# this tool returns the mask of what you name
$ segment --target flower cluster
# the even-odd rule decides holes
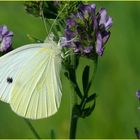
[[[8,30],[7,26],[3,25],[5,26],[0,26],[0,52],[4,52],[11,48],[12,36],[13,38],[13,32],[12,32]]]
[[[89,55],[95,53],[96,53],[100,56],[102,56],[104,51],[104,46],[108,40],[110,36],[110,32],[109,30],[112,25],[112,18],[109,16],[107,16],[107,12],[106,9],[103,8],[102,7],[96,15],[96,5],[94,4],[82,4],[84,5],[80,5],[78,9],[78,12],[71,15],[67,19],[65,32],[66,42],[64,47],[73,47],[75,53],[79,53],[83,55]]]
[[[136,95],[139,100],[140,100],[140,90],[138,90],[137,92],[136,90]]]

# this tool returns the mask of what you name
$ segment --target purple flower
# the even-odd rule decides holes
[[[138,90],[137,92],[136,90],[136,95],[139,100],[140,100],[140,90]]]
[[[76,23],[72,18],[68,18],[67,20],[67,24],[70,28],[71,27],[76,25]]]
[[[13,36],[13,32],[9,31],[7,27],[8,26],[3,25],[5,26],[0,26],[0,52],[4,52],[7,51],[10,47],[11,49],[12,38]]]
[[[110,31],[106,32],[108,31],[106,31],[102,33],[102,38],[104,46],[108,40],[110,36]]]
[[[103,41],[102,37],[100,33],[97,34],[96,48],[96,53],[100,56],[102,56],[104,51],[103,46]]]
[[[68,18],[66,22],[65,36],[67,41],[68,41],[72,40],[71,47],[73,47],[75,53],[79,53],[82,55],[91,55],[96,53],[97,55],[102,56],[104,52],[104,46],[107,42],[110,36],[110,32],[109,30],[112,25],[112,19],[111,17],[107,15],[107,13],[106,9],[103,8],[102,7],[96,15],[96,5],[94,4],[83,4],[79,6],[78,11],[77,13],[71,14]],[[74,39],[75,37],[76,41]],[[78,45],[77,43],[78,41]]]
[[[93,50],[93,46],[90,46],[86,48],[82,51],[86,54],[92,53],[90,52]]]
[[[107,30],[112,26],[112,18],[109,16],[107,16],[107,11],[105,10],[107,9],[101,8],[99,12],[99,26],[103,25],[106,31]]]
[[[81,52],[83,47],[82,46],[80,42],[79,41],[75,41],[77,42],[74,42],[76,46],[74,49],[74,52],[77,53]]]
[[[107,12],[106,9],[102,8],[101,8],[97,15],[97,19],[98,25],[95,26],[99,26],[94,28],[98,28],[97,32],[98,32],[96,37],[97,37],[96,48],[96,52],[99,56],[103,56],[102,55],[104,51],[104,48],[103,47],[107,42],[110,36],[110,31],[108,31],[112,25],[112,18],[109,16],[107,16]]]
[[[85,5],[81,5],[79,8],[80,12],[81,10],[83,14],[83,16],[88,18],[88,16],[95,16],[96,5],[94,4],[88,5],[90,4],[83,4]]]
[[[72,30],[68,28],[66,29],[65,30],[65,34],[67,41],[71,40],[72,39],[76,36],[77,33],[72,31]]]

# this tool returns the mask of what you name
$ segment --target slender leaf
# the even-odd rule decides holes
[[[97,97],[96,93],[93,93],[91,96],[87,97],[86,103],[87,101],[87,103],[92,101],[95,100],[96,96]]]
[[[87,91],[88,93],[87,89],[89,82],[89,68],[90,70],[89,66],[85,66],[82,77],[83,87],[84,94],[86,94]]]
[[[94,102],[90,108],[90,110],[87,114],[88,117],[93,111],[94,111],[96,103],[96,100],[94,100]]]
[[[79,97],[81,100],[83,98],[82,94],[77,84],[78,83],[74,83],[71,81],[75,90],[76,93]]]
[[[91,86],[92,82],[93,81],[90,81],[87,86],[85,93],[86,94],[88,94],[88,92]]]

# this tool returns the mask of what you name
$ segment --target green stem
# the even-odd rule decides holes
[[[78,118],[79,117],[78,114],[79,109],[78,111],[77,101],[77,97],[79,96],[81,96],[81,94],[77,83],[76,80],[76,75],[75,68],[71,68],[73,69],[69,69],[69,74],[71,82],[75,85],[73,86],[77,86],[75,87],[74,88],[76,93],[74,93],[74,101],[75,101],[72,109],[71,122],[70,127],[70,131],[69,138],[71,139],[75,139],[76,135],[77,126]],[[77,96],[77,94],[80,94],[80,95]]]
[[[37,139],[41,139],[37,132],[32,125],[28,119],[24,119],[26,123],[29,127],[32,132]]]
[[[74,105],[72,111],[71,121],[70,130],[70,134],[69,138],[71,139],[75,139],[76,137],[77,124],[78,120],[78,116],[77,112],[78,110],[77,105]]]
[[[85,98],[80,98],[81,99],[81,103],[79,106],[77,102],[75,102],[74,106],[73,104],[71,119],[70,130],[70,134],[69,138],[71,139],[75,139],[76,137],[77,128],[78,118],[80,117],[81,111],[85,106],[85,99],[87,96],[83,97]],[[72,70],[69,70],[70,78],[70,80],[74,82],[77,87],[79,88],[77,83],[76,80],[76,74],[74,69],[70,69]],[[95,57],[94,61],[93,59],[94,63],[94,68],[92,77],[90,81],[89,85],[90,87],[90,85],[93,81],[96,73],[97,67],[98,57]],[[79,90],[75,90],[75,92],[77,91],[81,92]],[[76,98],[78,96],[74,97]],[[77,95],[79,94],[75,94]],[[80,97],[79,95],[78,97]]]
[[[134,128],[134,129],[137,139],[140,139],[140,133],[138,129],[136,128]]]

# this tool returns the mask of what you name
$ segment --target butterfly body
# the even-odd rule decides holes
[[[33,119],[38,119],[48,117],[54,114],[58,109],[60,105],[61,97],[61,83],[60,79],[61,59],[61,49],[55,42],[51,41],[49,42],[36,44],[32,44],[26,45],[12,51],[5,55],[0,58],[0,100],[9,103],[14,112],[23,117]],[[9,78],[12,77],[12,80]]]

